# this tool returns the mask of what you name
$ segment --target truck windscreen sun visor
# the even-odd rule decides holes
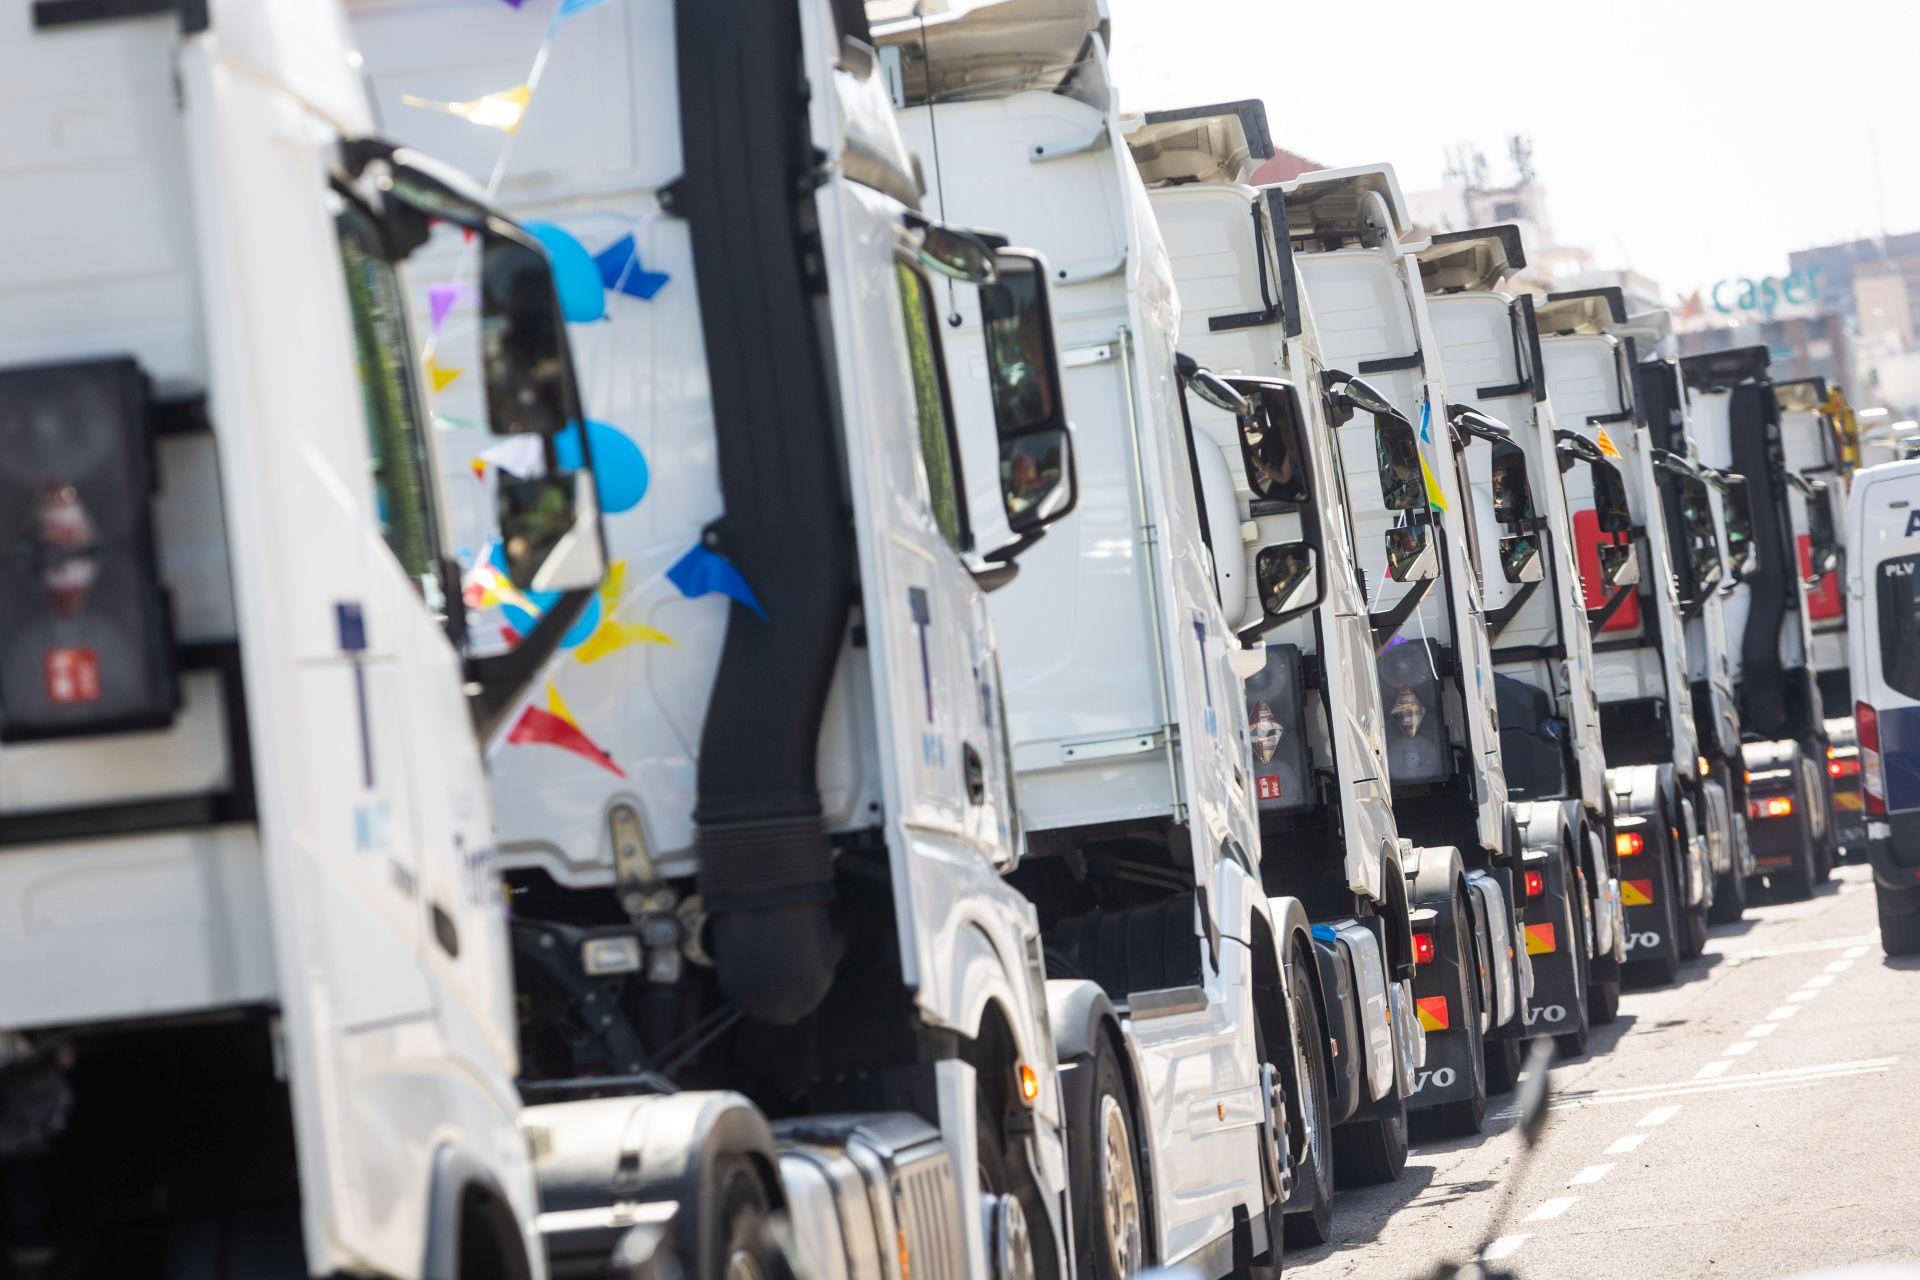
[[[0,370],[0,740],[13,741],[162,728],[171,722],[179,704],[167,605],[159,579],[152,520],[154,474],[147,379],[133,360],[123,358]]]

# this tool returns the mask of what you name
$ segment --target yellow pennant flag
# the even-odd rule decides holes
[[[1423,453],[1420,459],[1427,497],[1432,507],[1442,511],[1449,510],[1437,480],[1430,468]]]
[[[430,357],[425,360],[425,368],[428,375],[431,387],[434,392],[442,391],[461,375],[462,370],[445,367]]]
[[[677,647],[677,643],[665,633],[645,625],[618,621],[612,616],[621,601],[626,567],[626,560],[616,560],[609,565],[598,594],[601,604],[603,621],[574,651],[581,663],[592,663],[630,644],[647,643]]]
[[[477,99],[463,102],[449,102],[425,99],[404,94],[401,101],[411,106],[443,112],[461,117],[474,124],[499,130],[510,134],[517,131],[532,95],[530,85],[522,83],[509,88],[489,93]]]
[[[1596,444],[1600,451],[1607,457],[1619,459],[1622,455],[1604,427],[1596,427]]]

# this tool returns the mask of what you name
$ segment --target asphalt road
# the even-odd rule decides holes
[[[1509,1096],[1491,1100],[1486,1133],[1478,1140],[1416,1143],[1404,1176],[1393,1184],[1338,1193],[1332,1244],[1287,1255],[1286,1272],[1295,1278],[1420,1277],[1440,1259],[1464,1260],[1491,1237],[1487,1257],[1523,1277],[1590,1280],[1725,1276],[1764,1280],[1860,1262],[1920,1261],[1920,958],[1887,959],[1881,952],[1867,869],[1849,865],[1808,902],[1751,908],[1739,925],[1715,928],[1706,956],[1687,965],[1672,987],[1627,992],[1617,1022],[1595,1031],[1589,1054],[1552,1068],[1553,1112],[1531,1161],[1523,1160]]]

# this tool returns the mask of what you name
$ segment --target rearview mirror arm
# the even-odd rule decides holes
[[[1437,579],[1436,577],[1417,580],[1399,602],[1383,614],[1369,614],[1369,621],[1373,634],[1376,653],[1383,651],[1386,645],[1400,630]]]
[[[1511,598],[1503,605],[1496,609],[1483,614],[1490,642],[1499,636],[1512,622],[1540,584],[1537,580],[1519,584]]]
[[[1588,609],[1587,614],[1590,633],[1596,636],[1603,630],[1609,620],[1635,591],[1634,585],[1629,584],[1617,588],[1606,603],[1598,609]]]

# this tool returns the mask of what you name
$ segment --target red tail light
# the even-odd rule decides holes
[[[1867,814],[1883,814],[1887,813],[1884,776],[1875,708],[1863,702],[1857,702],[1855,708],[1855,721],[1864,809]]]
[[[1794,810],[1793,800],[1789,797],[1770,797],[1751,801],[1748,808],[1748,817],[1755,819],[1767,819],[1791,816]]]
[[[1433,935],[1426,933],[1415,933],[1413,937],[1413,946],[1414,958],[1417,965],[1431,964],[1435,959],[1437,953]]]
[[[1637,856],[1643,852],[1645,845],[1644,837],[1637,832],[1621,832],[1616,835],[1616,851],[1618,856],[1623,857]]]
[[[1529,869],[1524,872],[1524,885],[1526,896],[1531,897],[1541,896],[1545,891],[1545,880],[1543,871]]]
[[[1839,758],[1830,761],[1828,767],[1829,776],[1836,778],[1851,777],[1860,773],[1861,766],[1858,758]]]

